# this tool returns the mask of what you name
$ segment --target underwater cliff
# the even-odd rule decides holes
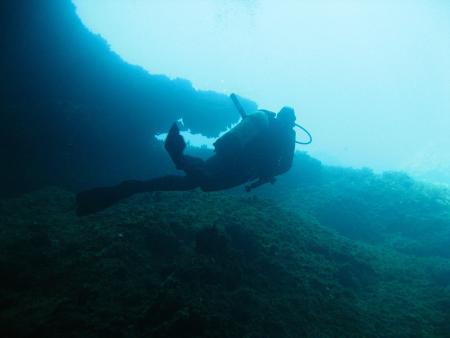
[[[154,138],[155,134],[167,131],[173,121],[183,118],[184,124],[193,132],[213,137],[239,119],[228,97],[222,94],[195,90],[188,80],[179,79],[171,80],[161,75],[151,75],[140,67],[128,64],[112,51],[102,38],[90,32],[81,22],[70,0],[18,0],[14,1],[3,1],[0,6],[0,72],[2,79],[0,86],[0,155],[3,164],[0,168],[1,196],[9,196],[51,184],[77,190],[98,184],[112,184],[127,178],[147,178],[169,171],[172,167],[163,152],[160,143]],[[255,110],[256,104],[245,99],[243,103],[250,110]]]

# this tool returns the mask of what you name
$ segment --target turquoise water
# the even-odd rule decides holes
[[[391,115],[392,130],[373,123],[369,129],[353,128],[343,113],[324,119],[325,107],[340,107],[335,98],[352,94],[358,103],[378,112],[386,97],[380,94],[380,102],[370,97],[372,87],[362,86],[326,84],[336,90],[334,99],[324,104],[330,92],[323,91],[323,100],[309,94],[320,88],[322,76],[309,82],[307,91],[300,90],[297,121],[312,131],[317,148],[297,148],[291,170],[247,194],[243,186],[217,192],[187,191],[129,193],[136,179],[144,181],[163,175],[180,175],[157,136],[167,132],[174,121],[183,120],[182,133],[189,131],[213,139],[240,120],[228,95],[212,85],[199,91],[199,78],[173,79],[134,65],[110,42],[89,31],[79,17],[81,2],[59,1],[24,0],[0,3],[0,73],[5,80],[0,82],[0,337],[430,337],[448,337],[450,318],[450,193],[448,188],[417,179],[404,170],[383,170],[371,142],[380,138],[379,149],[386,163],[417,155],[404,147],[401,157],[389,138],[414,145],[405,133],[416,132],[419,119],[403,126],[398,115]],[[402,35],[433,27],[442,29],[422,51],[396,72],[380,73],[373,86],[382,86],[391,76],[399,79],[400,91],[391,90],[397,82],[385,84],[396,107],[420,104],[415,109],[430,107],[429,122],[420,126],[423,145],[438,150],[437,157],[422,155],[438,173],[445,152],[431,144],[446,127],[445,115],[437,127],[435,118],[446,106],[438,88],[446,88],[445,68],[439,69],[447,45],[442,44],[442,54],[436,49],[446,31],[446,4],[437,1],[426,4],[422,2],[370,5],[376,19],[386,12],[405,24]],[[112,186],[127,181],[118,198],[113,187],[103,208],[83,217],[77,215],[78,192],[97,187]],[[239,90],[242,105],[250,113],[259,107],[277,110],[298,96],[287,90],[269,102],[262,99],[264,92],[254,94]],[[244,5],[233,1],[238,11],[222,15],[221,25],[226,26],[235,15],[258,17],[258,2],[263,8],[270,3],[253,1]],[[422,67],[435,52],[438,81],[421,96],[424,83],[411,92],[415,79],[432,78]],[[212,149],[187,146],[186,153],[203,158],[212,156]],[[341,18],[350,1],[328,13],[327,18]],[[327,145],[331,140],[340,146],[352,141],[346,155]],[[309,13],[320,14],[326,7],[309,4]],[[429,17],[411,27],[403,20]],[[116,31],[125,31],[136,21],[115,26]],[[360,113],[357,121],[366,123],[373,115]],[[380,33],[391,27],[397,34],[399,27],[379,24]],[[353,14],[363,14],[364,5],[355,5]],[[401,76],[410,66],[414,71],[410,78]],[[423,42],[425,36],[419,35],[409,43]],[[273,13],[281,13],[291,3],[287,2]],[[351,29],[356,22],[349,21],[343,29]],[[390,42],[406,36],[392,34]],[[106,20],[116,14],[107,10]],[[392,151],[382,151],[387,142]],[[129,2],[142,6],[151,2]],[[301,25],[312,25],[312,17]],[[325,55],[317,59],[323,65]]]
[[[446,150],[450,145],[448,134],[450,127],[450,71],[450,3],[446,1],[342,1],[338,3],[326,0],[313,1],[271,0],[234,1],[212,0],[179,2],[137,1],[120,2],[75,0],[78,14],[88,28],[104,37],[115,51],[130,63],[140,65],[153,74],[165,74],[172,78],[188,78],[195,88],[229,94],[233,92],[252,99],[263,108],[275,111],[288,104],[296,110],[299,119],[320,137],[307,149],[312,155],[329,164],[357,167],[369,167],[376,170],[404,170],[419,177],[449,183],[450,159]]]

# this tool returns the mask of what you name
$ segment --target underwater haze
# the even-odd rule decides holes
[[[295,107],[300,122],[312,131],[316,140],[307,151],[327,163],[384,170],[399,169],[439,182],[450,183],[449,129],[450,125],[450,2],[441,0],[381,1],[291,1],[260,0],[238,1],[195,0],[191,1],[102,1],[74,0],[78,13],[83,21],[92,31],[101,35],[126,61],[142,66],[150,72],[188,79],[197,88],[227,93],[235,92],[256,101],[260,107],[277,111],[284,105]]]

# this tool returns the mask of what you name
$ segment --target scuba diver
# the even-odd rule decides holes
[[[275,177],[284,173],[291,168],[296,144],[294,127],[296,118],[294,110],[289,107],[284,107],[276,114],[270,111],[262,110],[247,115],[237,100],[236,96],[232,94],[232,98],[242,117],[242,121],[214,142],[215,153],[206,160],[184,154],[186,143],[180,132],[176,122],[172,125],[165,140],[165,148],[178,170],[184,171],[185,175],[169,175],[144,181],[133,180],[125,181],[116,186],[96,188],[82,192],[77,195],[77,214],[81,216],[96,212],[106,208],[117,202],[134,194],[153,191],[185,191],[199,188],[205,192],[222,190],[253,182],[245,187],[247,192],[266,183],[275,183]]]

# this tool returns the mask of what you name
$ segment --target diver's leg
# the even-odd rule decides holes
[[[236,166],[233,158],[227,157],[216,154],[205,160],[204,171],[206,174],[202,180],[199,180],[201,189],[206,192],[230,189],[248,182],[251,176],[246,169],[245,166],[240,167]]]
[[[134,194],[153,191],[182,191],[191,190],[199,186],[198,185],[195,180],[187,176],[181,176],[169,175],[145,181],[139,181],[135,180],[125,181],[116,186],[108,187],[101,187],[81,192],[76,196],[77,207],[76,211],[79,216],[81,216],[97,212],[106,208]]]
[[[185,191],[194,189],[199,186],[196,180],[189,176],[168,175],[157,178],[145,181],[130,181],[130,185],[135,185],[135,189],[139,192],[162,191]]]
[[[202,176],[204,175],[204,171],[205,161],[200,158],[183,154],[186,147],[184,139],[180,134],[179,129],[176,123],[173,123],[169,131],[165,141],[165,147],[177,169],[182,170],[189,176],[202,180]]]
[[[186,144],[179,132],[178,126],[174,123],[171,128],[165,141],[165,147],[172,159],[177,169],[182,170],[193,180],[196,181],[203,191],[216,191],[231,188],[246,182],[247,178],[243,169],[239,167],[236,152],[239,151],[237,144],[228,144],[226,148],[222,151],[220,156],[215,154],[205,161],[200,158],[183,154]]]

